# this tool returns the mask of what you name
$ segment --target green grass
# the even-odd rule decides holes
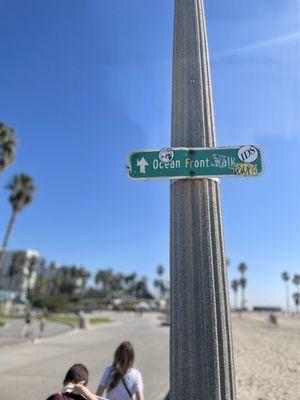
[[[78,317],[74,316],[59,316],[51,315],[46,317],[47,321],[49,321],[67,324],[67,325],[78,326],[79,322],[79,321]],[[0,317],[10,318],[23,319],[24,319],[24,315],[15,315],[11,314],[5,315],[0,314]],[[37,319],[40,319],[42,317],[37,317]]]
[[[10,314],[6,314],[0,313],[0,317],[5,318],[11,318],[20,319],[24,319],[24,315]]]
[[[46,317],[47,322],[48,321],[55,322],[73,326],[74,327],[78,327],[79,325],[79,319],[76,315],[58,316],[54,315],[50,315]],[[105,323],[112,322],[110,319],[106,318],[94,317],[90,317],[92,318],[88,318],[88,323],[92,325],[100,324]],[[24,319],[24,316],[20,315],[21,316],[15,315],[5,315],[5,319],[6,318],[19,318]],[[4,327],[4,322],[0,320],[0,327]],[[4,315],[0,315],[0,316],[4,317]],[[42,317],[38,317],[39,320]]]
[[[77,327],[79,324],[79,318],[75,316],[59,316],[51,315],[46,317],[47,321],[56,322],[64,324],[71,325]]]
[[[79,318],[75,316],[58,316],[52,315],[47,317],[48,322],[49,321],[62,323],[70,325],[77,327],[79,324]],[[92,325],[111,322],[111,320],[107,318],[91,317],[92,318],[88,318],[88,323]]]
[[[93,318],[89,318],[89,323],[92,325],[104,323],[113,322],[109,319],[107,318],[91,317]]]

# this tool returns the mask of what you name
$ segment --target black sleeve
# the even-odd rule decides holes
[[[71,393],[73,392],[67,392],[69,393],[64,393],[64,394],[68,399],[81,400],[86,400],[85,397],[79,394]]]

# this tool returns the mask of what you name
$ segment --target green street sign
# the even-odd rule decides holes
[[[258,176],[263,173],[263,167],[262,152],[257,146],[249,145],[234,147],[206,148],[163,148],[159,150],[138,150],[130,153],[128,165],[128,176],[132,179],[174,178],[175,179],[197,178],[238,177],[249,177]]]

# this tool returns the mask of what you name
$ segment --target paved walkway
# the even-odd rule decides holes
[[[89,387],[95,391],[105,366],[111,364],[114,350],[121,341],[130,340],[134,345],[136,352],[136,367],[141,370],[144,379],[146,400],[162,400],[168,389],[169,384],[168,379],[169,328],[161,326],[156,315],[146,314],[142,317],[133,315],[129,313],[105,313],[109,318],[114,319],[117,323],[100,325],[85,331],[72,331],[66,334],[46,339],[34,344],[29,343],[0,349],[0,386],[1,400],[45,400],[49,394],[59,390],[66,371],[74,362],[81,362],[87,365],[90,371],[90,380]]]
[[[24,323],[24,318],[5,318],[1,317],[1,321],[5,321],[6,325],[0,329],[0,348],[4,346],[11,345],[19,344],[28,342],[32,339],[27,338],[23,335]],[[45,329],[43,334],[43,338],[52,336],[67,332],[72,329],[69,325],[59,323],[51,322],[46,322]],[[36,339],[40,338],[39,325],[39,321],[34,319],[32,324],[33,328],[33,333],[32,338]]]

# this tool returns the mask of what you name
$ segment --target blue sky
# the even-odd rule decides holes
[[[11,249],[36,248],[48,261],[55,260],[63,264],[79,263],[91,270],[110,267],[126,272],[137,271],[141,275],[154,276],[156,266],[161,263],[167,268],[169,261],[169,181],[132,182],[127,178],[125,166],[128,152],[135,149],[164,147],[170,143],[173,0],[49,0],[0,0],[1,15],[0,34],[0,120],[15,128],[21,140],[15,164],[0,176],[2,188],[13,174],[23,171],[33,175],[38,187],[36,201],[19,215],[10,243]],[[222,179],[221,186],[226,247],[231,264],[229,268],[229,279],[239,276],[235,268],[241,260],[248,264],[248,304],[284,304],[283,284],[280,278],[281,272],[300,273],[300,188],[298,174],[300,158],[300,123],[297,113],[300,105],[299,90],[300,53],[299,0],[255,0],[251,2],[206,0],[206,9],[218,145],[225,146],[253,143],[264,149],[266,170],[263,177],[252,179]],[[0,235],[3,237],[10,213],[6,190],[0,190]]]

